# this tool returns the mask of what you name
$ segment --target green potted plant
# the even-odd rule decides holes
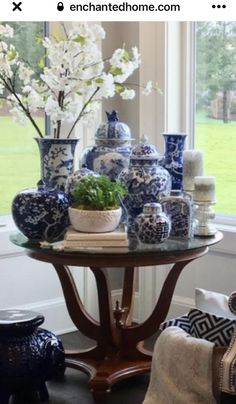
[[[83,232],[106,232],[113,231],[118,225],[120,221],[122,211],[120,205],[120,199],[124,197],[127,192],[125,186],[118,181],[114,182],[107,176],[103,175],[98,177],[92,176],[85,176],[78,182],[72,194],[72,205],[69,209],[69,215],[72,226],[75,230]]]

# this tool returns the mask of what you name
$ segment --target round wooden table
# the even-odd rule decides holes
[[[83,371],[90,376],[89,385],[94,396],[95,402],[105,402],[106,394],[110,391],[113,384],[121,380],[150,371],[152,353],[143,348],[143,341],[157,332],[160,324],[165,320],[170,306],[176,283],[181,272],[188,263],[206,254],[209,247],[222,239],[222,233],[218,232],[214,237],[195,237],[190,240],[178,240],[168,239],[165,243],[152,245],[141,245],[135,239],[131,239],[129,248],[93,250],[89,249],[73,252],[57,251],[52,249],[48,250],[42,249],[39,244],[32,243],[21,234],[12,234],[11,241],[15,244],[25,248],[28,256],[37,260],[51,263],[59,276],[69,314],[76,327],[86,336],[96,341],[95,347],[85,351],[66,352],[66,366],[76,368]],[[152,266],[165,264],[173,264],[166,278],[157,302],[150,316],[143,322],[139,324],[132,324],[132,312],[135,289],[135,274],[138,267]],[[83,305],[74,282],[69,266],[84,267],[89,267],[94,274],[97,286],[99,311],[99,322],[92,318]],[[109,268],[119,268],[124,267],[123,293],[121,303],[113,307],[111,297],[111,289],[109,283]]]

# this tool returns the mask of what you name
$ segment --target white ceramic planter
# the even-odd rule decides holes
[[[70,221],[72,226],[75,230],[83,232],[96,233],[113,231],[119,224],[122,212],[121,208],[113,210],[107,210],[101,211],[97,210],[83,210],[77,209],[70,207],[69,210],[69,215]]]

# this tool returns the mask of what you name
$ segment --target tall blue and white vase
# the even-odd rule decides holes
[[[39,148],[40,153],[41,165],[41,179],[45,184],[48,187],[61,189],[65,189],[65,186],[67,178],[73,172],[74,164],[74,157],[75,149],[79,139],[67,139],[59,138],[61,139],[47,138],[35,138]]]
[[[171,175],[172,183],[172,190],[182,190],[183,180],[183,152],[187,135],[186,133],[163,133],[165,144],[165,155],[164,166]]]

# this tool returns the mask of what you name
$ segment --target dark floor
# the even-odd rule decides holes
[[[48,403],[53,404],[95,404],[92,395],[89,390],[88,383],[88,377],[83,373],[77,370],[67,368],[65,374],[63,381],[49,381],[47,384],[50,400]],[[141,375],[123,381],[114,385],[106,403],[107,404],[142,404],[148,385],[149,379],[149,375]],[[61,337],[65,349],[71,349],[80,347],[82,349],[91,346],[91,341],[82,336],[78,333],[71,333]],[[151,339],[145,345],[146,348],[151,349],[156,338]],[[26,404],[39,404],[39,402],[34,401]],[[11,400],[10,404],[14,404],[14,400]]]

